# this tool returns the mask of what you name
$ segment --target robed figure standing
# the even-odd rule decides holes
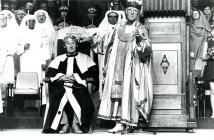
[[[126,7],[126,14],[127,20],[125,23],[121,24],[116,34],[114,42],[111,53],[109,57],[108,68],[106,72],[106,76],[104,85],[103,94],[98,115],[99,118],[109,120],[116,120],[116,126],[108,131],[114,133],[124,131],[126,126],[138,126],[139,118],[142,117],[144,121],[148,122],[153,100],[153,88],[151,56],[152,51],[150,41],[148,37],[148,29],[138,21],[140,10],[140,4],[136,1],[128,1]]]
[[[14,83],[15,79],[14,78],[15,73],[13,56],[17,50],[17,46],[18,42],[17,39],[18,33],[13,31],[17,31],[17,29],[15,23],[16,23],[13,13],[10,13],[8,15],[8,10],[4,10],[0,12],[0,113],[4,112],[3,111],[3,105],[2,98],[3,100],[6,96],[6,87],[8,83]]]

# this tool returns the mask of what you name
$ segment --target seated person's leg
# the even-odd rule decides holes
[[[63,113],[60,123],[60,127],[61,127],[59,131],[59,133],[63,134],[64,133],[68,133],[70,129],[70,127],[68,123],[68,119],[66,114],[64,110]]]

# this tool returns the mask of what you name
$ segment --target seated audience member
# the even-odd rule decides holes
[[[9,2],[4,2],[2,5],[2,9],[5,10],[10,10],[10,6]]]
[[[208,21],[211,26],[212,22],[211,24],[212,21],[212,18],[211,7],[207,5],[207,6],[204,7],[203,12],[204,15]]]
[[[46,74],[46,78],[50,79],[49,86],[49,100],[50,104],[46,111],[47,111],[44,120],[44,124],[43,133],[57,133],[63,129],[67,128],[65,132],[69,132],[70,127],[77,133],[86,133],[89,131],[93,116],[94,112],[94,106],[91,98],[87,89],[86,80],[88,78],[94,78],[94,73],[96,69],[96,65],[88,56],[76,51],[77,47],[77,41],[76,37],[72,36],[66,36],[64,39],[66,53],[56,57],[49,65]],[[64,111],[68,120],[68,124],[63,124],[65,125],[60,126],[61,122],[60,122],[63,115]]]
[[[211,36],[208,37],[207,41],[208,45],[207,52],[206,56],[203,58],[206,62],[206,65],[203,72],[203,79],[206,83],[208,86],[205,87],[209,90],[210,90],[210,99],[211,107],[212,111],[211,118],[214,118],[214,72],[213,74],[214,66],[214,35],[213,37],[214,33],[214,27],[212,27],[211,32]]]

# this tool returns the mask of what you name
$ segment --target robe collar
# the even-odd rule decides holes
[[[66,53],[66,56],[69,57],[74,57],[78,55],[78,52],[77,52],[73,54],[70,54]]]

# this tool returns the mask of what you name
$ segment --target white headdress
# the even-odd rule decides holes
[[[18,27],[18,25],[16,21],[14,13],[10,12],[12,11],[7,10],[3,10],[2,12],[1,10],[1,14],[5,15],[7,18],[7,25],[9,28],[13,28],[15,31]]]
[[[44,10],[37,10],[37,12],[36,10],[34,14],[35,16],[36,17],[38,13],[44,13],[46,17],[45,22],[43,23],[39,23],[37,17],[36,19],[37,23],[35,27],[37,29],[43,30],[44,29],[52,31],[55,31],[52,21],[48,13]]]
[[[110,30],[113,28],[111,27],[116,27],[120,25],[122,23],[126,21],[125,11],[124,13],[124,11],[110,10],[106,12],[105,15],[104,19],[102,21],[99,26],[99,33],[102,37],[102,34],[104,34]],[[112,12],[117,13],[118,15],[118,20],[116,24],[117,25],[111,25],[108,21],[108,14]]]

